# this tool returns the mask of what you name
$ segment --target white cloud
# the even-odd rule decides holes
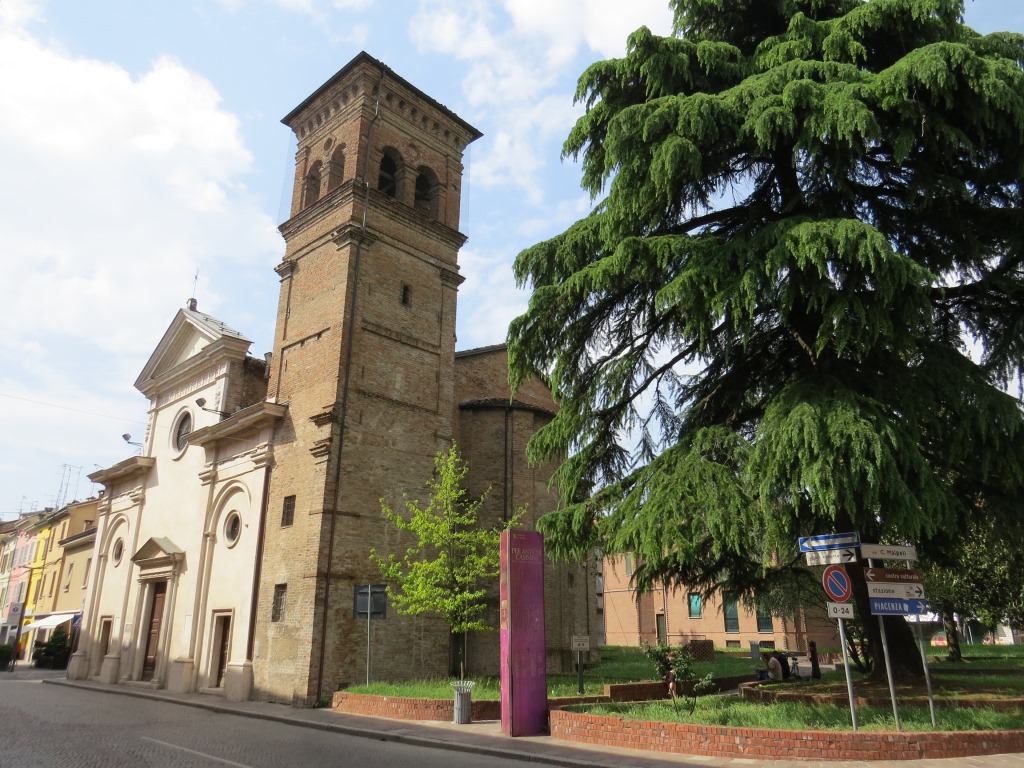
[[[28,5],[16,14],[5,0],[0,5],[0,161],[5,180],[0,189],[0,261],[5,277],[0,292],[0,354],[6,362],[0,377],[0,421],[7,427],[0,443],[0,465],[22,464],[20,475],[37,467],[55,468],[62,453],[108,459],[107,438],[127,430],[98,413],[132,420],[144,416],[145,402],[130,386],[176,310],[190,296],[198,267],[200,306],[215,313],[225,300],[207,286],[212,282],[243,300],[250,273],[262,279],[280,254],[280,237],[245,185],[253,163],[237,118],[223,109],[215,87],[171,58],[159,58],[138,78],[119,66],[50,49],[31,36],[22,25],[33,16]],[[18,437],[30,429],[40,454],[17,448]],[[89,412],[71,416],[70,406]]]
[[[586,60],[624,54],[626,36],[645,22],[660,34],[671,31],[671,15],[664,0],[639,0],[627,4],[612,0],[503,0],[503,14],[495,13],[494,4],[478,0],[422,0],[409,25],[409,36],[420,51],[452,56],[468,65],[461,86],[471,107],[490,113],[500,131],[492,131],[485,150],[475,159],[474,178],[485,187],[510,185],[523,189],[532,205],[541,205],[545,198],[539,179],[549,157],[557,157],[556,139],[560,144],[581,111],[571,103],[583,48],[590,50]]]
[[[486,254],[464,246],[459,255],[460,271],[466,279],[459,289],[459,326],[464,330],[458,340],[457,349],[467,349],[502,342],[506,338],[509,322],[526,310],[528,298],[525,293],[516,288],[511,268],[513,254],[490,252]],[[473,297],[473,301],[463,301],[466,296]]]
[[[3,0],[0,4],[0,27],[5,27],[12,30],[24,29],[28,24],[41,18],[42,14],[38,4],[32,0]]]

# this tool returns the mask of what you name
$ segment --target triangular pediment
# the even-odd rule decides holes
[[[145,392],[148,383],[162,378],[200,356],[206,348],[219,341],[226,340],[239,347],[240,353],[243,357],[251,342],[240,333],[213,317],[195,309],[193,304],[178,311],[137,379],[135,387]]]
[[[152,537],[145,542],[131,559],[133,562],[138,563],[165,558],[177,558],[184,554],[184,551],[177,546],[169,539],[165,537]]]
[[[139,568],[139,578],[143,580],[153,580],[171,577],[181,571],[185,557],[185,552],[175,545],[170,539],[163,537],[153,537],[146,541],[133,557],[132,562]]]

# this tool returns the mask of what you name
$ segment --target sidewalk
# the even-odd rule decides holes
[[[12,673],[0,673],[0,680],[34,680],[107,694],[135,696],[201,708],[216,712],[269,720],[322,730],[425,747],[446,749],[569,768],[716,768],[720,767],[769,768],[950,768],[1024,768],[1024,754],[1015,754],[956,759],[908,761],[836,761],[823,754],[820,761],[759,760],[742,758],[719,758],[583,745],[541,736],[509,738],[503,735],[497,721],[475,722],[464,726],[445,722],[399,721],[335,713],[326,709],[303,709],[263,702],[229,702],[219,697],[205,694],[171,694],[164,691],[63,679],[63,672],[31,669]]]

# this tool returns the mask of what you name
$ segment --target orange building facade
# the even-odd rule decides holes
[[[638,595],[632,587],[633,560],[631,555],[604,558],[602,566],[602,604],[605,629],[604,639],[608,645],[631,646],[664,644],[673,645],[685,644],[692,640],[711,640],[717,648],[750,649],[752,642],[763,648],[775,648],[804,653],[812,639],[820,650],[840,647],[837,625],[818,611],[808,610],[795,617],[773,616],[768,610],[752,610],[741,601],[727,598],[720,593],[704,596],[697,590],[656,588],[648,593]]]

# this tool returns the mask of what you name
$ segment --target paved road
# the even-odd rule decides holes
[[[287,768],[406,766],[421,768],[466,768],[485,764],[490,768],[523,768],[524,762],[374,740],[193,708],[165,702],[44,684],[38,680],[0,679],[0,765],[4,768]]]

